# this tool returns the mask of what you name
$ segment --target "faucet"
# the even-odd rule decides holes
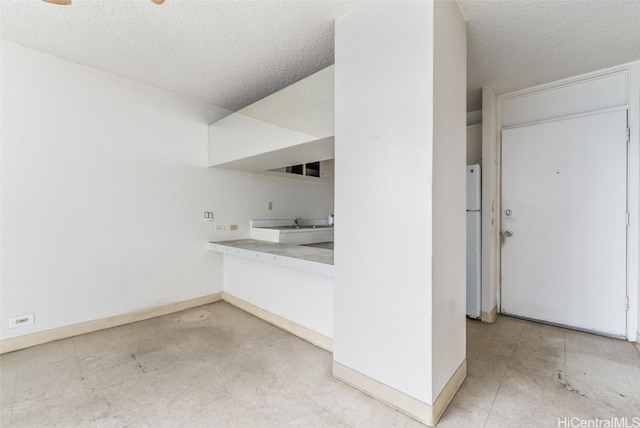
[[[303,217],[298,217],[294,218],[294,220],[296,227],[299,227],[299,223],[302,218]]]

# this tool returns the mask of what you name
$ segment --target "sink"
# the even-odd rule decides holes
[[[327,242],[333,241],[334,237],[334,230],[333,226],[306,226],[302,225],[298,227],[294,226],[255,227],[251,228],[251,238],[254,239],[272,242],[302,245],[309,244]]]
[[[251,238],[270,242],[300,245],[328,242],[334,241],[334,229],[333,225],[329,225],[327,219],[304,219],[299,225],[295,225],[293,219],[253,219],[251,222]]]

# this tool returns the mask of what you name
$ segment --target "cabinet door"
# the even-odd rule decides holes
[[[333,158],[328,160],[322,161],[320,163],[320,178],[334,179],[335,162]]]

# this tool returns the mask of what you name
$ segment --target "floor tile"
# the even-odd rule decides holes
[[[331,354],[226,303],[221,302],[177,313],[6,354],[0,357],[1,421],[3,427],[61,426],[66,427],[282,427],[286,426],[315,427],[414,428],[424,426],[414,419],[333,378]],[[640,353],[634,345],[627,342],[507,317],[499,317],[494,324],[467,321],[467,377],[442,417],[438,427],[530,427],[557,426],[559,417],[602,418],[640,415]]]

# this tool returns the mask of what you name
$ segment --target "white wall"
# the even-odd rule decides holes
[[[277,315],[329,338],[333,338],[333,307],[334,303],[333,286],[333,278],[317,274],[233,256],[224,256],[224,291],[244,301]]]
[[[480,124],[473,125],[467,126],[466,141],[467,141],[466,148],[466,159],[467,165],[481,164],[482,160],[482,125]]]
[[[431,403],[431,288],[432,230],[431,203],[432,181],[432,126],[433,36],[432,28],[433,6],[429,2],[406,4],[401,8],[389,1],[370,4],[336,20],[336,132],[335,141],[336,163],[335,294],[334,361],[425,402]]]
[[[465,137],[466,123],[465,100],[465,26],[454,2],[372,2],[336,21],[336,166],[335,299],[334,361],[428,405],[433,404],[446,380],[465,358],[465,176]],[[434,31],[434,12],[444,21]],[[434,56],[443,62],[442,67],[434,66]],[[434,51],[435,41],[444,44]]]
[[[466,358],[466,141],[466,24],[456,3],[452,1],[434,1],[435,44],[434,71],[433,194],[432,206],[433,214],[432,263],[433,267],[432,288],[433,333],[432,346],[432,398],[436,399],[454,373]]]
[[[132,312],[222,291],[222,256],[206,250],[206,241],[248,237],[251,217],[323,217],[333,211],[333,187],[232,171],[206,168],[208,124],[229,112],[193,101],[21,47],[2,42],[2,104],[1,237],[1,334],[4,339],[104,317]],[[35,312],[36,325],[8,330],[8,317]],[[239,224],[239,232],[214,233],[214,224]],[[204,222],[202,217],[205,210],[215,212],[214,223]],[[267,211],[267,201],[273,201],[273,211]]]

